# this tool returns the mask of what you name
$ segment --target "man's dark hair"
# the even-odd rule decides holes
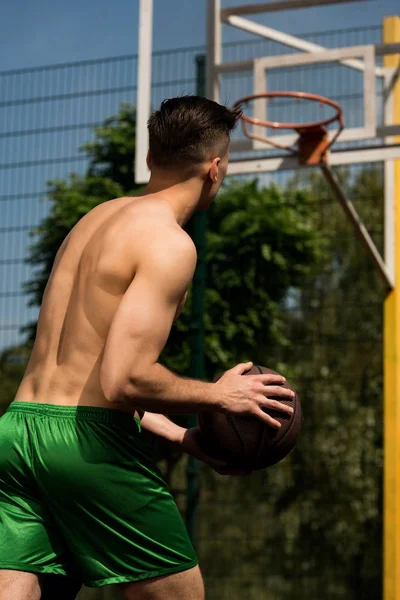
[[[192,167],[212,156],[213,153],[224,155],[228,148],[230,132],[234,129],[241,114],[241,109],[230,109],[206,98],[197,96],[184,96],[164,100],[159,109],[152,114],[148,122],[150,156],[154,165],[162,168],[187,167]]]

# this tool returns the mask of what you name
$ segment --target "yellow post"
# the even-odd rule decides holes
[[[395,287],[386,298],[384,306],[384,542],[383,546],[384,556],[384,600],[400,600],[400,213],[400,160],[395,160],[394,165],[394,179],[393,183],[394,203],[394,242],[393,246],[395,250],[394,265]],[[384,19],[383,24],[383,41],[387,43],[400,42],[400,18],[396,16],[391,16]],[[400,124],[400,82],[398,79],[393,94],[393,123]],[[384,67],[397,67],[399,63],[399,55],[389,55],[384,58]],[[400,142],[400,136],[396,136],[396,142]]]

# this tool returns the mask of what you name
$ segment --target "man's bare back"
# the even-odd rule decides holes
[[[141,432],[145,429],[166,442],[224,472],[222,462],[203,454],[198,428],[182,428],[163,415],[212,411],[255,416],[270,426],[277,427],[281,424],[264,409],[292,412],[292,408],[276,400],[287,398],[293,392],[281,386],[285,378],[270,374],[242,376],[252,365],[244,362],[227,371],[217,383],[186,379],[165,368],[158,360],[182,306],[196,266],[196,248],[182,228],[196,210],[207,210],[215,197],[228,169],[229,137],[241,113],[200,97],[181,97],[165,101],[149,120],[149,166],[151,177],[144,196],[118,198],[97,206],[74,227],[60,248],[44,294],[33,351],[15,400],[0,421],[0,573],[0,600],[39,600],[46,587],[45,575],[52,574],[93,586],[118,585],[126,600],[173,600],[204,600],[204,588],[196,556],[175,503]],[[120,410],[142,415],[140,423]]]
[[[100,381],[100,370],[104,349],[111,323],[123,296],[135,277],[135,270],[141,255],[160,226],[170,235],[190,237],[177,225],[172,209],[160,199],[148,196],[118,198],[99,205],[78,222],[59,249],[43,298],[38,324],[37,337],[26,372],[16,395],[16,400],[27,402],[93,406],[111,408],[133,412],[135,407],[112,403],[106,399]]]

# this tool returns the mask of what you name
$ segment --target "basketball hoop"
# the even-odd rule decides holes
[[[334,115],[328,118],[317,121],[305,123],[287,123],[257,119],[244,114],[241,117],[243,133],[249,138],[266,143],[276,148],[284,150],[298,157],[300,164],[313,165],[326,162],[328,150],[337,139],[344,127],[342,108],[338,103],[326,97],[310,93],[286,91],[282,92],[268,92],[246,96],[235,103],[234,109],[250,101],[261,99],[288,98],[294,98],[298,100],[309,100],[332,107],[335,111]],[[277,129],[293,129],[300,135],[294,146],[285,146],[266,136],[261,136],[249,131],[248,124],[255,126]],[[338,128],[330,141],[326,127],[337,120]]]

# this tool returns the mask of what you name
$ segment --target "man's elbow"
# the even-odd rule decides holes
[[[109,369],[102,366],[100,373],[100,383],[104,396],[109,403],[124,403],[138,399],[139,395],[139,387],[136,383],[135,378],[131,376],[127,377],[120,374],[115,375],[115,371],[112,375]]]
[[[106,400],[111,403],[119,403],[123,402],[124,394],[124,386],[119,383],[118,384],[109,377],[105,375],[102,375],[100,381],[103,394]]]
[[[113,403],[120,403],[125,401],[127,388],[126,383],[123,378],[114,374],[110,372],[110,369],[102,365],[100,372],[100,383],[104,396],[108,402]]]

